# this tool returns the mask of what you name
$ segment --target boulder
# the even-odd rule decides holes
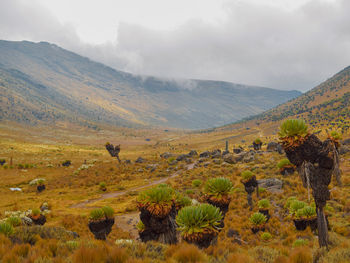
[[[175,157],[175,155],[169,152],[165,152],[161,154],[160,153],[160,157],[164,159],[167,159],[171,157]]]
[[[217,149],[219,150],[215,150],[210,153],[211,154],[211,158],[221,158],[221,150]]]
[[[192,150],[188,153],[189,154],[187,155],[192,157],[193,156],[197,156],[198,155],[197,151],[193,150]]]
[[[237,161],[234,155],[232,154],[227,154],[223,156],[224,161],[227,163],[232,164],[236,164],[237,162]]]
[[[210,152],[209,151],[205,151],[205,152],[200,153],[199,157],[202,158],[206,158],[210,157]]]
[[[279,143],[275,142],[271,142],[269,143],[268,143],[267,147],[267,151],[275,151],[281,154],[283,153],[283,151],[282,147]]]
[[[138,157],[136,161],[134,162],[137,163],[144,163],[146,160],[141,157]]]
[[[338,151],[340,155],[342,155],[348,153],[350,151],[350,147],[345,145],[342,145],[339,149]]]
[[[238,154],[242,152],[244,150],[241,148],[234,148],[233,151],[235,154]]]
[[[222,153],[222,157],[223,156],[229,153],[229,151],[228,150],[224,150]]]
[[[182,154],[178,156],[177,156],[176,160],[179,161],[185,160],[187,157],[190,157],[186,154]]]
[[[342,145],[350,145],[350,138],[348,139],[346,139],[342,141],[341,142]]]
[[[265,179],[257,180],[258,184],[259,187],[263,187],[264,188],[268,191],[272,193],[282,193],[283,191],[282,186],[283,188],[283,183],[280,179],[274,178],[267,178],[269,179]]]

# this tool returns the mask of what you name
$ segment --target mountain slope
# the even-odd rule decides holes
[[[314,128],[319,127],[328,127],[332,129],[342,129],[344,131],[350,129],[350,66],[349,66],[316,87],[302,95],[288,102],[274,108],[261,114],[244,119],[243,121],[253,121],[257,123],[276,122],[288,118],[302,118],[307,120]]]
[[[35,43],[24,41],[20,42],[0,41],[0,119],[5,119],[28,123],[68,121],[91,126],[101,123],[118,126],[153,125],[182,128],[198,129],[216,126],[235,121],[247,116],[261,112],[281,103],[296,97],[302,93],[296,91],[284,91],[258,87],[253,87],[218,81],[198,80],[169,80],[152,77],[142,77],[115,70],[63,49],[55,45],[43,42]]]

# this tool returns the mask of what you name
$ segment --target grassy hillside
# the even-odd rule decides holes
[[[2,91],[0,105],[0,118],[29,123],[66,121],[80,123],[92,126],[107,124],[114,126],[134,126],[155,125],[171,127],[196,129],[212,127],[239,120],[244,117],[258,113],[300,95],[298,91],[283,91],[265,88],[240,85],[226,82],[201,80],[171,80],[139,76],[115,70],[63,49],[55,45],[43,42],[39,43],[0,41],[0,87]]]
[[[350,126],[350,67],[347,67],[323,83],[309,91],[299,97],[281,105],[263,113],[243,120],[253,124],[260,123],[278,122],[286,118],[303,118],[315,128],[322,128],[339,129],[346,133]]]

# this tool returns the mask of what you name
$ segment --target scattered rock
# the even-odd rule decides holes
[[[219,149],[215,149],[217,150],[213,150],[210,154],[212,158],[220,158],[221,156],[221,150]]]
[[[182,155],[177,156],[176,160],[179,161],[181,161],[188,157],[188,155],[184,154],[180,154]]]
[[[45,202],[41,205],[40,210],[43,211],[49,210],[49,206],[47,202]]]
[[[231,229],[228,229],[226,236],[229,238],[231,238],[235,236],[239,236],[239,232],[236,230],[234,230],[230,228]]]
[[[346,139],[342,141],[341,142],[342,145],[350,145],[350,138],[348,139]]]
[[[244,150],[241,148],[234,148],[233,151],[235,154],[238,154],[242,152]]]
[[[223,158],[226,163],[232,164],[236,164],[237,162],[237,161],[234,155],[232,154],[226,154]]]
[[[131,160],[125,160],[125,164],[131,164]]]
[[[213,162],[215,164],[221,164],[221,160],[219,159],[214,159]]]
[[[339,150],[338,151],[340,155],[342,155],[348,153],[350,150],[349,146],[343,145],[339,148]]]
[[[168,164],[172,166],[177,164],[179,162],[176,160],[174,160],[170,162],[170,163]]]
[[[22,189],[17,187],[13,188],[8,188],[12,191],[22,191]]]
[[[169,152],[165,152],[161,154],[160,157],[164,159],[167,159],[171,157],[175,157],[175,155]]]
[[[243,160],[246,164],[247,163],[251,162],[255,160],[255,153],[253,152],[249,152],[245,155],[244,156]]]
[[[281,154],[283,153],[283,151],[282,147],[279,143],[275,142],[271,142],[269,143],[268,143],[267,147],[267,151],[275,151]]]
[[[188,156],[197,156],[198,155],[197,151],[193,150],[191,150],[188,154]]]
[[[136,161],[134,162],[137,163],[144,163],[146,160],[141,157],[138,157]]]
[[[206,161],[208,159],[206,158],[200,158],[198,161],[198,163],[201,163]]]
[[[230,153],[229,152],[228,150],[224,150],[222,153],[222,157],[223,156]]]
[[[25,216],[21,218],[22,224],[26,226],[30,226],[34,224],[33,223],[32,219],[26,216]]]
[[[205,152],[200,153],[199,157],[202,158],[206,158],[210,157],[210,152],[209,151],[205,151]]]
[[[282,185],[283,187],[283,183],[280,179],[274,178],[267,178],[269,179],[265,179],[257,180],[258,182],[259,187],[263,187],[264,188],[272,193],[279,193],[283,192]]]

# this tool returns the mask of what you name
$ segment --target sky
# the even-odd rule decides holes
[[[47,41],[120,70],[143,75],[151,75],[165,78],[221,80],[250,85],[262,86],[287,90],[295,89],[305,91],[314,87],[350,64],[350,0],[151,0],[0,0],[0,39],[11,40]]]

